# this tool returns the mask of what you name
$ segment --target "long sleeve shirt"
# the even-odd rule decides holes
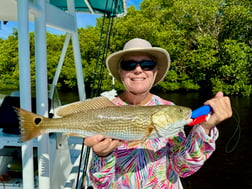
[[[196,125],[192,129],[187,138],[183,130],[179,131],[175,136],[168,138],[163,137],[154,139],[148,139],[144,142],[132,147],[126,141],[109,155],[106,157],[99,157],[93,153],[93,156],[89,172],[90,179],[94,188],[116,188],[120,189],[129,188],[153,188],[176,189],[183,188],[180,178],[190,176],[198,170],[215,150],[215,141],[218,137],[218,130],[214,127],[211,131],[210,136],[206,135],[205,131],[200,125]],[[153,95],[152,99],[146,104],[147,106],[163,104],[168,105],[173,105],[173,103],[165,100],[155,95]],[[117,97],[112,101],[117,105],[128,105]]]

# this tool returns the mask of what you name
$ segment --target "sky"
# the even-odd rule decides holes
[[[83,27],[85,27],[89,25],[91,26],[95,26],[96,22],[96,18],[101,17],[101,15],[94,15],[83,13],[77,13],[77,26],[78,28]],[[0,38],[6,39],[10,35],[13,33],[13,28],[17,28],[17,22],[13,21],[10,21],[6,24],[0,23]],[[126,0],[127,6],[128,7],[132,5],[139,9],[140,2],[143,0]],[[47,31],[51,33],[60,34],[62,34],[65,33],[51,28],[47,28]],[[32,22],[29,25],[30,31],[33,31],[34,25]]]

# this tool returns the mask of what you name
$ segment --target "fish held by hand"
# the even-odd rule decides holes
[[[99,134],[109,137],[121,140],[138,141],[143,141],[148,138],[169,137],[176,135],[184,126],[192,121],[191,117],[191,109],[183,106],[167,105],[145,106],[116,106],[111,101],[104,97],[95,98],[70,104],[56,109],[56,114],[58,118],[47,118],[22,109],[16,108],[20,120],[21,138],[22,141],[30,140],[45,133],[55,132],[66,133],[73,133],[74,135],[84,137]]]

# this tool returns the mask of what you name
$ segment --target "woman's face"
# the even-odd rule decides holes
[[[120,68],[119,72],[121,76],[121,79],[127,91],[134,94],[135,95],[139,94],[148,93],[152,87],[156,77],[157,70],[157,66],[154,67],[156,68],[149,70],[143,70],[139,64],[137,64],[136,68],[133,70],[127,71]],[[138,54],[134,55],[130,55],[123,58],[123,61],[128,61],[132,60],[133,61],[140,62],[144,60],[153,60],[149,56],[141,54]]]

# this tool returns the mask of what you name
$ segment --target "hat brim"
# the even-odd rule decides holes
[[[139,53],[143,53],[149,55],[154,58],[157,64],[158,71],[156,77],[156,78],[153,84],[154,85],[158,84],[159,82],[163,80],[166,75],[167,71],[169,70],[170,64],[170,57],[167,51],[164,49],[157,47],[152,47],[150,48],[137,48],[133,49],[123,50],[113,53],[107,57],[106,62],[106,64],[107,68],[112,75],[115,79],[122,83],[120,73],[119,75],[119,71],[120,67],[119,64],[123,57],[127,56],[128,55]]]

